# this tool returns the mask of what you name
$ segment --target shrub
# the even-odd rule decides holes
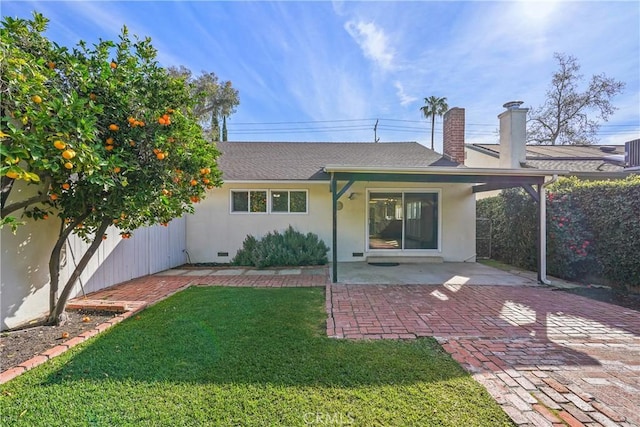
[[[593,247],[593,234],[579,200],[574,193],[574,187],[565,187],[562,182],[558,187],[552,187],[551,191],[547,193],[547,247],[548,271],[552,275],[568,279],[582,279],[600,275],[600,266]]]
[[[491,219],[492,223],[491,243],[492,253],[492,258],[500,260],[512,265],[527,269],[534,269],[536,265],[536,229],[537,219],[535,205],[532,199],[523,191],[512,189],[503,191],[498,197],[482,199],[477,202],[477,216]]]
[[[239,266],[253,266],[259,268],[278,266],[292,266],[323,265],[328,262],[327,254],[329,249],[323,241],[315,234],[311,233],[303,234],[290,226],[282,233],[275,231],[268,233],[260,240],[250,235],[246,237],[241,248],[233,259],[231,264]]]
[[[640,176],[633,175],[621,180],[585,181],[574,178],[561,178],[547,189],[547,257],[549,273],[560,278],[586,280],[597,277],[614,286],[639,289],[640,285],[640,220]],[[497,259],[522,268],[536,269],[537,206],[527,194],[520,190],[506,190],[496,197],[479,200],[477,204],[477,216],[492,219],[492,256]]]

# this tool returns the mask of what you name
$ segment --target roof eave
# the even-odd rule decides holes
[[[568,175],[569,171],[532,169],[516,169],[494,168],[478,168],[456,167],[433,167],[411,168],[385,167],[357,166],[328,165],[324,167],[324,171],[328,173],[382,173],[405,174],[441,175],[458,176],[520,176],[543,177],[557,175]]]

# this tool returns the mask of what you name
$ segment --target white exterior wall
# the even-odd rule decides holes
[[[465,166],[472,168],[492,168],[496,169],[500,167],[500,161],[498,157],[494,157],[490,155],[482,153],[476,150],[465,147]]]
[[[195,213],[187,217],[187,249],[191,262],[212,262],[225,263],[232,260],[248,233],[258,238],[273,230],[282,231],[290,225],[303,233],[314,232],[331,248],[332,244],[332,205],[328,182],[297,184],[276,183],[252,184],[226,183],[222,188],[211,190],[203,201],[197,205]],[[369,255],[381,256],[386,254],[398,256],[399,252],[390,250],[372,253],[367,250],[367,191],[381,189],[439,191],[441,195],[440,204],[440,223],[441,251],[404,251],[401,255],[412,256],[424,255],[439,256],[446,261],[475,261],[475,201],[469,185],[457,184],[440,184],[436,185],[365,182],[356,182],[340,199],[344,207],[338,213],[338,260],[342,262],[363,260]],[[230,190],[252,190],[305,189],[309,191],[309,210],[307,214],[266,214],[230,213]],[[353,252],[362,252],[364,257],[353,257]],[[228,252],[228,257],[218,256],[218,252]],[[350,193],[357,193],[352,201],[348,197]],[[345,184],[340,182],[338,188]],[[331,250],[327,256],[332,257]]]
[[[15,236],[7,226],[1,230],[0,299],[0,329],[4,330],[18,327],[47,315],[49,304],[49,276],[48,265],[50,254],[58,234],[59,220],[51,218],[47,220],[35,221],[26,219],[26,225],[20,227]],[[164,270],[186,262],[185,244],[185,217],[171,221],[169,227],[158,226],[135,231],[132,238],[128,240],[121,240],[118,229],[107,229],[108,238],[101,245],[85,270],[72,293],[72,298],[82,294],[82,285],[87,293],[138,277]],[[88,245],[73,235],[65,246],[60,278],[63,286]],[[24,198],[24,188],[17,187],[15,193]]]
[[[476,150],[465,147],[465,166],[472,168],[493,168],[495,169],[500,168],[500,159],[487,154],[482,153]],[[477,199],[481,199],[496,196],[500,194],[501,190],[497,190],[493,191],[489,191],[475,194]]]

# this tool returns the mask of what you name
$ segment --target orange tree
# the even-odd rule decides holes
[[[48,20],[35,12],[32,20],[5,18],[2,23],[2,103],[1,133],[2,143],[2,223],[16,228],[21,222],[12,215],[22,209],[23,215],[38,220],[57,218],[60,230],[49,261],[50,283],[50,323],[59,322],[74,284],[103,240],[114,236],[107,236],[108,226],[116,227],[121,238],[128,239],[136,228],[157,224],[166,225],[171,219],[191,211],[207,190],[222,183],[216,161],[219,151],[203,138],[202,130],[192,112],[193,103],[186,81],[170,76],[155,60],[156,52],[148,39],[132,39],[124,26],[118,42],[102,41],[90,47],[82,41],[72,50],[59,47],[43,36]],[[68,279],[61,287],[59,277],[62,248],[72,232],[90,244]],[[9,203],[9,196],[16,182],[21,180],[37,187],[36,195]]]

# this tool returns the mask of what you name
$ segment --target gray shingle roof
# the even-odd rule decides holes
[[[415,142],[375,143],[262,142],[220,142],[216,144],[222,154],[218,161],[224,180],[326,180],[329,176],[321,170],[327,165],[411,168],[415,167],[446,166],[457,167],[457,163],[444,159],[442,155],[431,150]]]
[[[623,171],[624,167],[617,165],[603,162],[604,157],[616,154],[620,155],[625,153],[625,145],[617,145],[607,146],[613,149],[610,151],[603,151],[601,145],[526,145],[526,167],[530,167],[548,170],[563,170],[575,172],[616,172]],[[468,147],[475,147],[480,149],[484,152],[498,158],[500,151],[500,144],[467,144]]]
[[[532,160],[526,159],[526,166],[544,170],[564,170],[574,172],[619,172],[625,169],[621,166],[615,165],[610,163],[606,163],[602,160],[570,160],[536,159]]]

